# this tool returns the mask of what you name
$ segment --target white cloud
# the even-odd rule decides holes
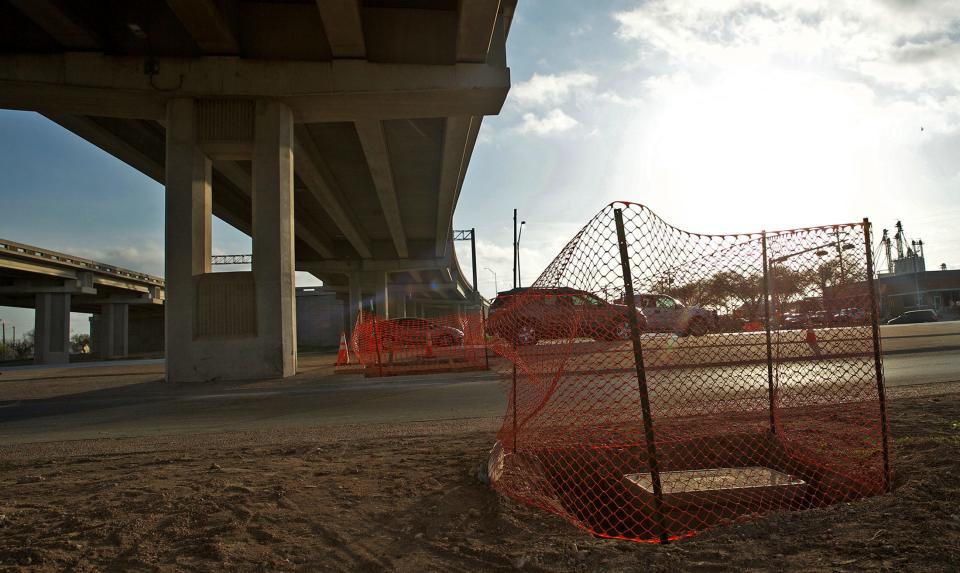
[[[613,91],[606,91],[597,95],[598,99],[604,102],[630,107],[639,107],[645,103],[642,97],[637,97],[623,96]]]
[[[518,128],[519,132],[525,134],[545,135],[567,131],[577,126],[579,122],[565,113],[559,108],[554,108],[542,116],[539,116],[532,112],[528,112],[523,115],[523,122]]]
[[[552,74],[542,75],[535,73],[528,81],[519,83],[511,88],[509,97],[516,103],[523,107],[551,105],[555,106],[566,101],[578,92],[589,92],[597,84],[597,77],[583,72],[574,71],[561,74]]]
[[[578,26],[571,30],[570,36],[574,38],[578,38],[588,34],[592,31],[592,26],[589,24],[583,24],[585,25]]]
[[[124,246],[97,248],[77,248],[75,245],[62,250],[87,259],[145,273],[162,276],[164,267],[164,252],[162,246],[155,244],[148,244],[140,246]]]
[[[854,0],[808,0],[800,3],[783,0],[652,0],[637,8],[613,14],[619,25],[617,34],[621,39],[639,42],[641,61],[654,62],[661,53],[677,66],[723,69],[768,65],[809,66],[855,77],[878,85],[916,93],[955,93],[960,85],[960,49],[954,39],[960,19],[960,2],[943,1],[909,2],[891,1],[866,3]]]
[[[496,130],[489,122],[482,124],[477,140],[477,143],[481,145],[485,144],[489,144],[493,142],[496,135]]]
[[[571,71],[563,73],[542,75],[535,73],[530,79],[513,86],[509,96],[514,108],[523,111],[521,123],[511,131],[526,134],[544,135],[567,131],[580,124],[579,120],[572,118],[563,107],[575,106],[581,113],[589,113],[604,104],[611,104],[627,107],[638,107],[644,103],[641,97],[625,96],[611,89],[598,91],[599,80],[596,75],[579,71]]]

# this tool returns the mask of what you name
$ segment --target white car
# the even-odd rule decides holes
[[[717,319],[716,312],[696,306],[686,306],[668,295],[656,294],[639,294],[635,298],[638,302],[638,306],[646,316],[647,322],[647,330],[701,336],[715,328]]]

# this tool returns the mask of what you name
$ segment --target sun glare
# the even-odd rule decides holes
[[[869,164],[875,160],[871,144],[876,126],[863,110],[872,108],[871,95],[844,83],[809,75],[768,70],[726,75],[703,86],[680,86],[664,91],[653,112],[653,120],[642,127],[645,152],[640,177],[653,189],[653,197],[683,197],[688,208],[694,198],[704,227],[713,231],[754,230],[763,225],[788,225],[795,221],[834,220],[838,214],[847,212]]]

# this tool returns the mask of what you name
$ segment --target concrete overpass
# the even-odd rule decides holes
[[[517,0],[291,0],[282,2],[237,0],[146,0],[128,3],[94,0],[80,4],[57,0],[0,0],[0,107],[37,111],[166,185],[167,375],[177,381],[286,376],[296,372],[293,269],[309,271],[342,293],[354,315],[366,298],[374,301],[380,315],[396,314],[414,298],[459,303],[478,299],[460,272],[450,238],[452,218],[483,116],[499,113],[510,86],[505,44]],[[234,273],[210,273],[211,214],[253,237],[253,271]]]
[[[124,357],[131,351],[160,350],[163,346],[163,318],[164,280],[157,277],[78,257],[6,240],[0,238],[0,305],[35,309],[34,348],[35,362],[48,364],[65,363],[69,360],[70,312],[82,312],[97,315],[92,325],[92,350],[103,358]]]

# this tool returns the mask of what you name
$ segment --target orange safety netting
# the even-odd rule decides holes
[[[737,235],[698,235],[673,228],[640,204],[614,203],[602,210],[573,238],[529,289],[515,289],[499,297],[487,321],[494,352],[504,358],[508,408],[488,467],[494,487],[506,495],[557,514],[596,535],[640,541],[668,541],[766,512],[813,508],[883,493],[889,483],[882,376],[867,223]]]
[[[483,332],[483,317],[479,312],[458,314],[432,318],[398,318],[386,319],[364,311],[359,317],[351,338],[351,346],[368,376],[376,376],[479,369],[487,366],[486,347]]]

